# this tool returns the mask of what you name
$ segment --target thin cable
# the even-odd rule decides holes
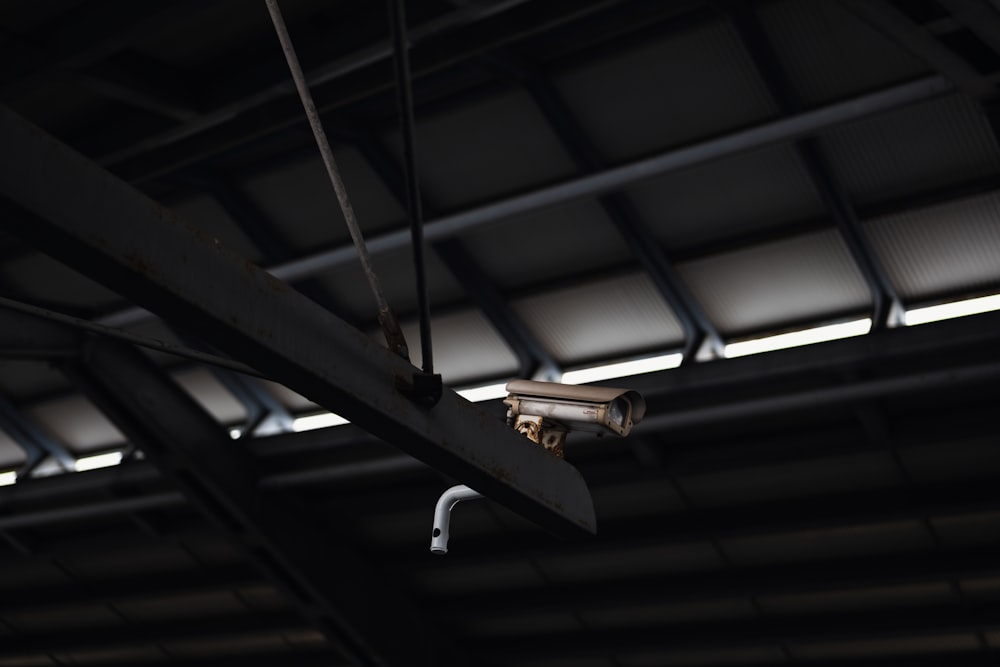
[[[394,66],[396,81],[397,102],[403,143],[406,195],[410,222],[418,301],[422,362],[423,372],[433,374],[433,350],[431,342],[430,312],[424,254],[423,220],[415,148],[413,104],[406,27],[404,0],[387,0],[394,53]]]
[[[315,105],[281,13],[277,0],[265,0],[273,24],[315,139],[365,273],[378,307],[378,318],[389,349],[408,359],[408,350],[401,328],[386,299],[373,266],[363,237]]]
[[[262,379],[269,379],[255,369],[233,360],[155,339],[137,335],[125,331],[6,298],[0,296],[0,307],[24,313],[43,319],[52,321],[72,327],[134,344],[138,346],[164,353],[193,360]]]

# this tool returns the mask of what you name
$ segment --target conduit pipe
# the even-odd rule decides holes
[[[448,489],[442,494],[437,503],[435,509],[431,543],[430,548],[431,553],[438,555],[447,554],[448,548],[450,517],[452,509],[461,501],[481,498],[484,496],[465,485],[457,485]]]

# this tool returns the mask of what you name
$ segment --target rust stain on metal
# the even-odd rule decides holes
[[[494,465],[487,468],[487,471],[496,479],[504,483],[510,484],[513,480],[513,475],[506,469],[498,465]]]
[[[140,252],[136,251],[131,251],[126,253],[124,257],[128,265],[136,272],[143,275],[148,275],[150,272],[150,267]]]
[[[269,288],[273,291],[280,293],[288,292],[290,288],[288,284],[265,271],[263,273]],[[248,264],[255,269],[258,267],[247,260]]]

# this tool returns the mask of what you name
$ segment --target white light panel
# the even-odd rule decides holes
[[[730,343],[725,346],[724,352],[725,358],[730,358],[807,345],[867,334],[871,328],[871,318],[863,319],[790,332],[756,339]]]
[[[675,368],[679,366],[683,358],[682,353],[672,353],[670,354],[662,355],[579,369],[565,372],[562,377],[562,383],[575,385],[604,380],[630,376]]]
[[[905,326],[909,326],[984,313],[1000,309],[1000,294],[996,294],[977,298],[912,309],[905,312],[904,319]]]

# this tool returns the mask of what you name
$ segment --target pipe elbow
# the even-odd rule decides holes
[[[438,499],[435,509],[430,550],[432,554],[443,555],[447,553],[448,546],[451,510],[461,501],[482,498],[482,495],[465,485],[456,485],[446,490]]]

